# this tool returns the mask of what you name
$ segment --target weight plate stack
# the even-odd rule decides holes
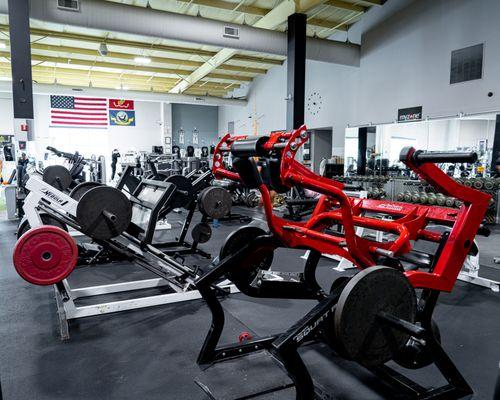
[[[13,256],[13,263],[18,274],[24,279],[32,284],[41,285],[51,285],[61,281],[69,276],[77,264],[78,254],[78,249],[75,242],[68,232],[56,226],[43,226],[31,229],[20,237],[15,246]]]
[[[76,218],[80,226],[83,233],[94,239],[107,240],[117,236],[126,230],[131,221],[132,215],[132,207],[130,202],[124,193],[115,188],[107,186],[98,186],[87,191],[81,198],[77,205]]]
[[[248,256],[232,269],[226,276],[237,286],[240,291],[244,292],[250,286],[260,270],[269,270],[272,264],[274,252],[274,248],[259,248],[252,254]],[[255,226],[243,226],[233,232],[229,235],[220,251],[219,256],[221,260],[239,251],[255,238],[267,234],[264,230]]]
[[[96,182],[92,182],[88,181],[90,182],[83,182],[74,187],[69,193],[70,197],[77,201],[79,201],[84,194],[89,190],[95,187],[102,186],[104,186],[101,184]]]
[[[222,218],[230,213],[232,204],[232,200],[229,191],[221,187],[212,186],[206,188],[201,191],[198,197],[198,207],[201,213],[212,218],[218,219]]]
[[[52,186],[58,190],[63,191],[67,190],[70,186],[72,182],[71,174],[68,169],[63,166],[59,165],[53,165],[45,168],[43,172],[43,181]]]
[[[350,280],[342,291],[334,315],[334,339],[341,350],[341,354],[365,366],[381,365],[392,359],[409,340],[410,335],[391,326],[379,317],[384,313],[411,323],[415,322],[417,307],[415,291],[404,275],[400,272],[392,268],[381,266],[376,266],[364,270],[358,273]]]

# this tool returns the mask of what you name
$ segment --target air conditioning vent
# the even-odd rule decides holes
[[[228,38],[239,39],[239,29],[234,27],[226,26],[224,26],[224,32],[223,36]]]
[[[64,10],[71,11],[79,11],[79,6],[80,0],[57,0],[57,7]]]
[[[195,97],[194,100],[198,102],[204,102],[205,100],[204,98],[200,97]]]

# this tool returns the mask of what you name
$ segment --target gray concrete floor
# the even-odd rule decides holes
[[[65,343],[59,340],[55,305],[51,288],[30,285],[17,276],[12,266],[11,255],[15,240],[15,223],[0,220],[0,341],[0,377],[5,400],[46,399],[205,399],[205,395],[194,383],[195,378],[218,385],[218,391],[236,395],[287,380],[280,369],[266,358],[258,355],[202,371],[196,364],[196,357],[210,322],[210,315],[202,300],[78,320],[71,324],[71,339]],[[487,289],[459,282],[452,294],[442,295],[434,316],[440,326],[445,348],[474,389],[474,399],[491,399],[500,359],[500,295]],[[369,372],[354,364],[338,358],[326,346],[317,345],[304,348],[302,353],[314,379],[335,399],[370,399],[397,398],[396,394],[383,385]],[[255,335],[265,335],[279,332],[289,327],[309,310],[313,304],[307,301],[255,299],[240,295],[234,295],[222,302],[228,314],[224,342],[234,342],[241,331],[249,331]],[[79,270],[71,278],[75,285],[133,279],[150,274],[130,265],[95,266]],[[500,253],[500,231],[496,230],[489,239],[479,238],[482,254],[481,263],[489,266],[492,255]],[[300,270],[303,262],[298,251],[278,251],[274,266],[286,270]],[[232,222],[215,230],[214,238],[203,247],[215,255],[228,233],[240,225]],[[337,274],[330,269],[334,264],[331,260],[322,259],[318,273],[319,280],[326,286]],[[415,375],[422,383],[439,384],[436,372],[431,366]],[[293,389],[266,398],[294,399]],[[500,270],[484,267],[484,273],[500,279]],[[188,262],[200,263],[197,259],[189,258]]]

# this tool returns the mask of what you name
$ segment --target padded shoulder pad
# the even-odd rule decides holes
[[[257,168],[257,166],[253,158],[244,157],[240,158],[236,157],[233,160],[233,166],[240,176],[244,184],[249,188],[257,188],[263,183],[262,178]]]
[[[234,141],[231,147],[231,152],[233,156],[238,157],[242,157],[264,156],[263,146],[269,138],[268,136],[260,136],[258,137],[253,137],[242,140]]]
[[[290,189],[282,184],[280,173],[281,160],[273,157],[269,159],[268,165],[269,167],[271,185],[274,190],[279,193],[284,193]]]

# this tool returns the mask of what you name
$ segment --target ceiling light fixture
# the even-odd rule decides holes
[[[0,42],[0,49],[5,49],[7,46],[8,45],[4,42]]]
[[[148,57],[146,57],[138,56],[134,58],[134,61],[139,64],[149,64],[151,61],[152,60]]]

